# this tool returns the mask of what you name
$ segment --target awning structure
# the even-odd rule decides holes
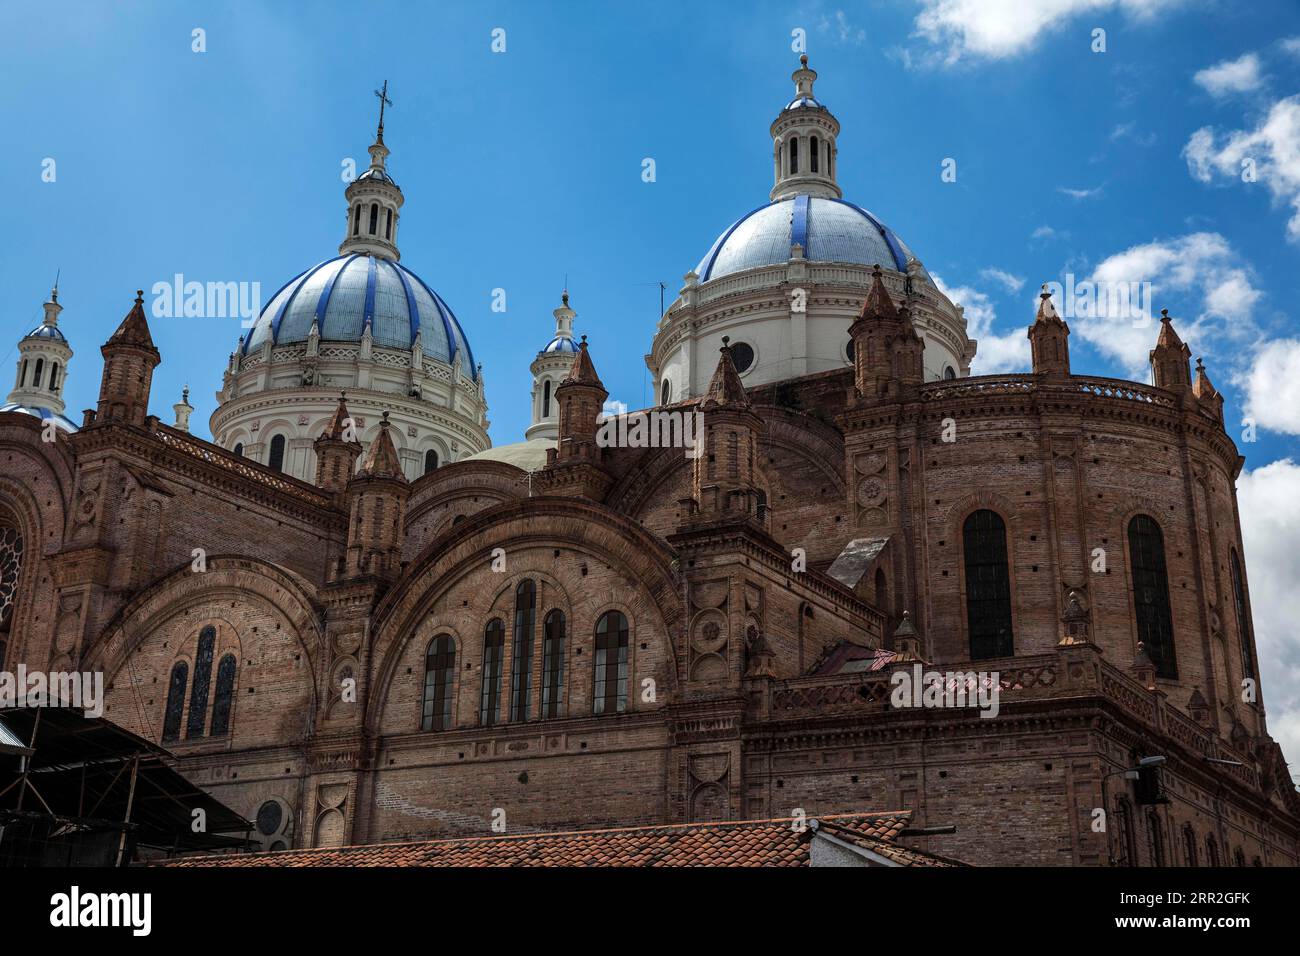
[[[153,857],[179,852],[210,851],[245,846],[252,824],[193,784],[167,764],[168,751],[102,718],[87,717],[80,709],[64,707],[26,707],[0,711],[0,866],[127,865],[140,854]]]

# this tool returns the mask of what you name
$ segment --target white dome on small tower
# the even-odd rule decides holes
[[[19,356],[16,368],[15,384],[1,410],[24,413],[46,420],[53,419],[57,426],[67,431],[77,431],[76,425],[64,415],[65,405],[62,395],[69,361],[74,353],[58,325],[58,318],[63,309],[58,303],[58,285],[52,289],[50,300],[44,303],[44,321],[29,332],[18,343]]]
[[[553,311],[555,322],[555,335],[539,352],[530,369],[533,377],[532,400],[532,423],[525,433],[527,440],[544,439],[554,442],[558,440],[558,406],[553,393],[572,366],[574,353],[578,350],[573,337],[573,323],[576,313],[569,305],[568,289],[562,293],[562,305]]]

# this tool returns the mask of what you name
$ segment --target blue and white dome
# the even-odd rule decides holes
[[[787,263],[790,258],[791,245],[799,243],[808,261],[847,263],[868,266],[877,264],[906,273],[915,257],[898,236],[867,210],[841,199],[796,195],[760,207],[730,226],[716,241],[695,270],[701,283],[750,269]]]
[[[321,341],[360,342],[368,324],[374,345],[410,351],[419,333],[424,355],[458,367],[467,378],[475,379],[475,362],[468,340],[450,308],[422,279],[394,260],[357,253],[329,259],[300,274],[279,290],[264,307],[242,346],[244,354],[252,353],[269,340],[275,344],[307,342],[313,323],[317,323]]]
[[[11,402],[0,406],[0,412],[12,412],[30,415],[43,421],[53,420],[58,428],[70,433],[78,431],[78,426],[71,420],[65,416],[48,408]]]
[[[62,342],[66,342],[66,338],[56,325],[50,324],[43,324],[34,328],[25,335],[24,338],[43,338],[56,340]]]
[[[556,336],[541,350],[544,352],[559,352],[576,353],[578,348],[572,337],[566,336]]]

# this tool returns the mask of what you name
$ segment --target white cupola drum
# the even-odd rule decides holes
[[[374,92],[380,100],[380,114],[376,141],[369,148],[371,162],[369,168],[350,183],[345,191],[348,207],[346,234],[338,249],[341,255],[356,253],[400,260],[397,239],[398,222],[404,198],[400,189],[387,171],[385,166],[389,151],[384,142],[384,107],[392,104],[388,97],[386,80],[383,88]]]
[[[555,396],[555,390],[571,369],[574,355],[578,349],[573,337],[573,324],[577,313],[570,307],[568,290],[564,289],[561,298],[561,306],[553,311],[555,326],[554,336],[538,353],[530,368],[533,378],[532,403],[532,423],[524,434],[527,440],[543,439],[554,443],[559,437],[558,403]]]
[[[62,395],[68,367],[73,351],[58,326],[58,318],[63,309],[58,302],[58,289],[56,284],[44,306],[43,323],[29,331],[18,343],[19,358],[17,363],[14,387],[0,411],[20,411],[46,420],[53,419],[57,426],[67,431],[75,431],[76,427],[64,414],[65,405]]]
[[[792,75],[796,90],[794,99],[786,105],[771,126],[775,183],[769,197],[774,201],[800,194],[817,197],[840,199],[842,192],[836,181],[836,138],[840,130],[838,120],[815,98],[813,86],[818,74],[808,67],[807,54],[800,56],[800,67]]]

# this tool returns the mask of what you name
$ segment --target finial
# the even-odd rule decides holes
[[[800,63],[803,68],[807,68],[809,59],[807,54],[805,53],[800,55]]]
[[[1164,322],[1169,321],[1169,315],[1167,309],[1161,309],[1161,321]]]
[[[581,335],[580,348],[587,349],[587,338],[586,334]]]
[[[878,277],[882,276],[882,271],[881,267],[878,263],[873,265],[872,273],[873,277]]]
[[[139,305],[143,305],[143,289],[137,291],[137,296],[135,300],[135,304]]]
[[[569,303],[569,295],[566,287],[562,292],[562,304],[567,307]]]
[[[182,401],[184,404],[188,404],[188,399],[190,390],[188,384],[183,386]]]
[[[729,351],[729,336],[722,336],[722,346],[720,351],[724,352]]]
[[[385,410],[382,414],[382,419],[380,425],[380,427],[385,429],[389,427],[389,411]]]
[[[340,391],[340,402],[345,401],[346,397],[346,388],[342,388]]]
[[[1051,294],[1048,288],[1047,283],[1043,283],[1041,286],[1040,298],[1045,299],[1050,298]]]
[[[384,126],[384,107],[393,105],[392,101],[387,97],[387,82],[385,79],[382,89],[374,91],[374,95],[379,99],[381,104],[378,127],[377,137],[379,142],[382,142],[382,138]]]
[[[1196,365],[1198,372],[1204,372],[1204,368],[1203,361],[1202,357],[1198,356],[1196,360]]]

